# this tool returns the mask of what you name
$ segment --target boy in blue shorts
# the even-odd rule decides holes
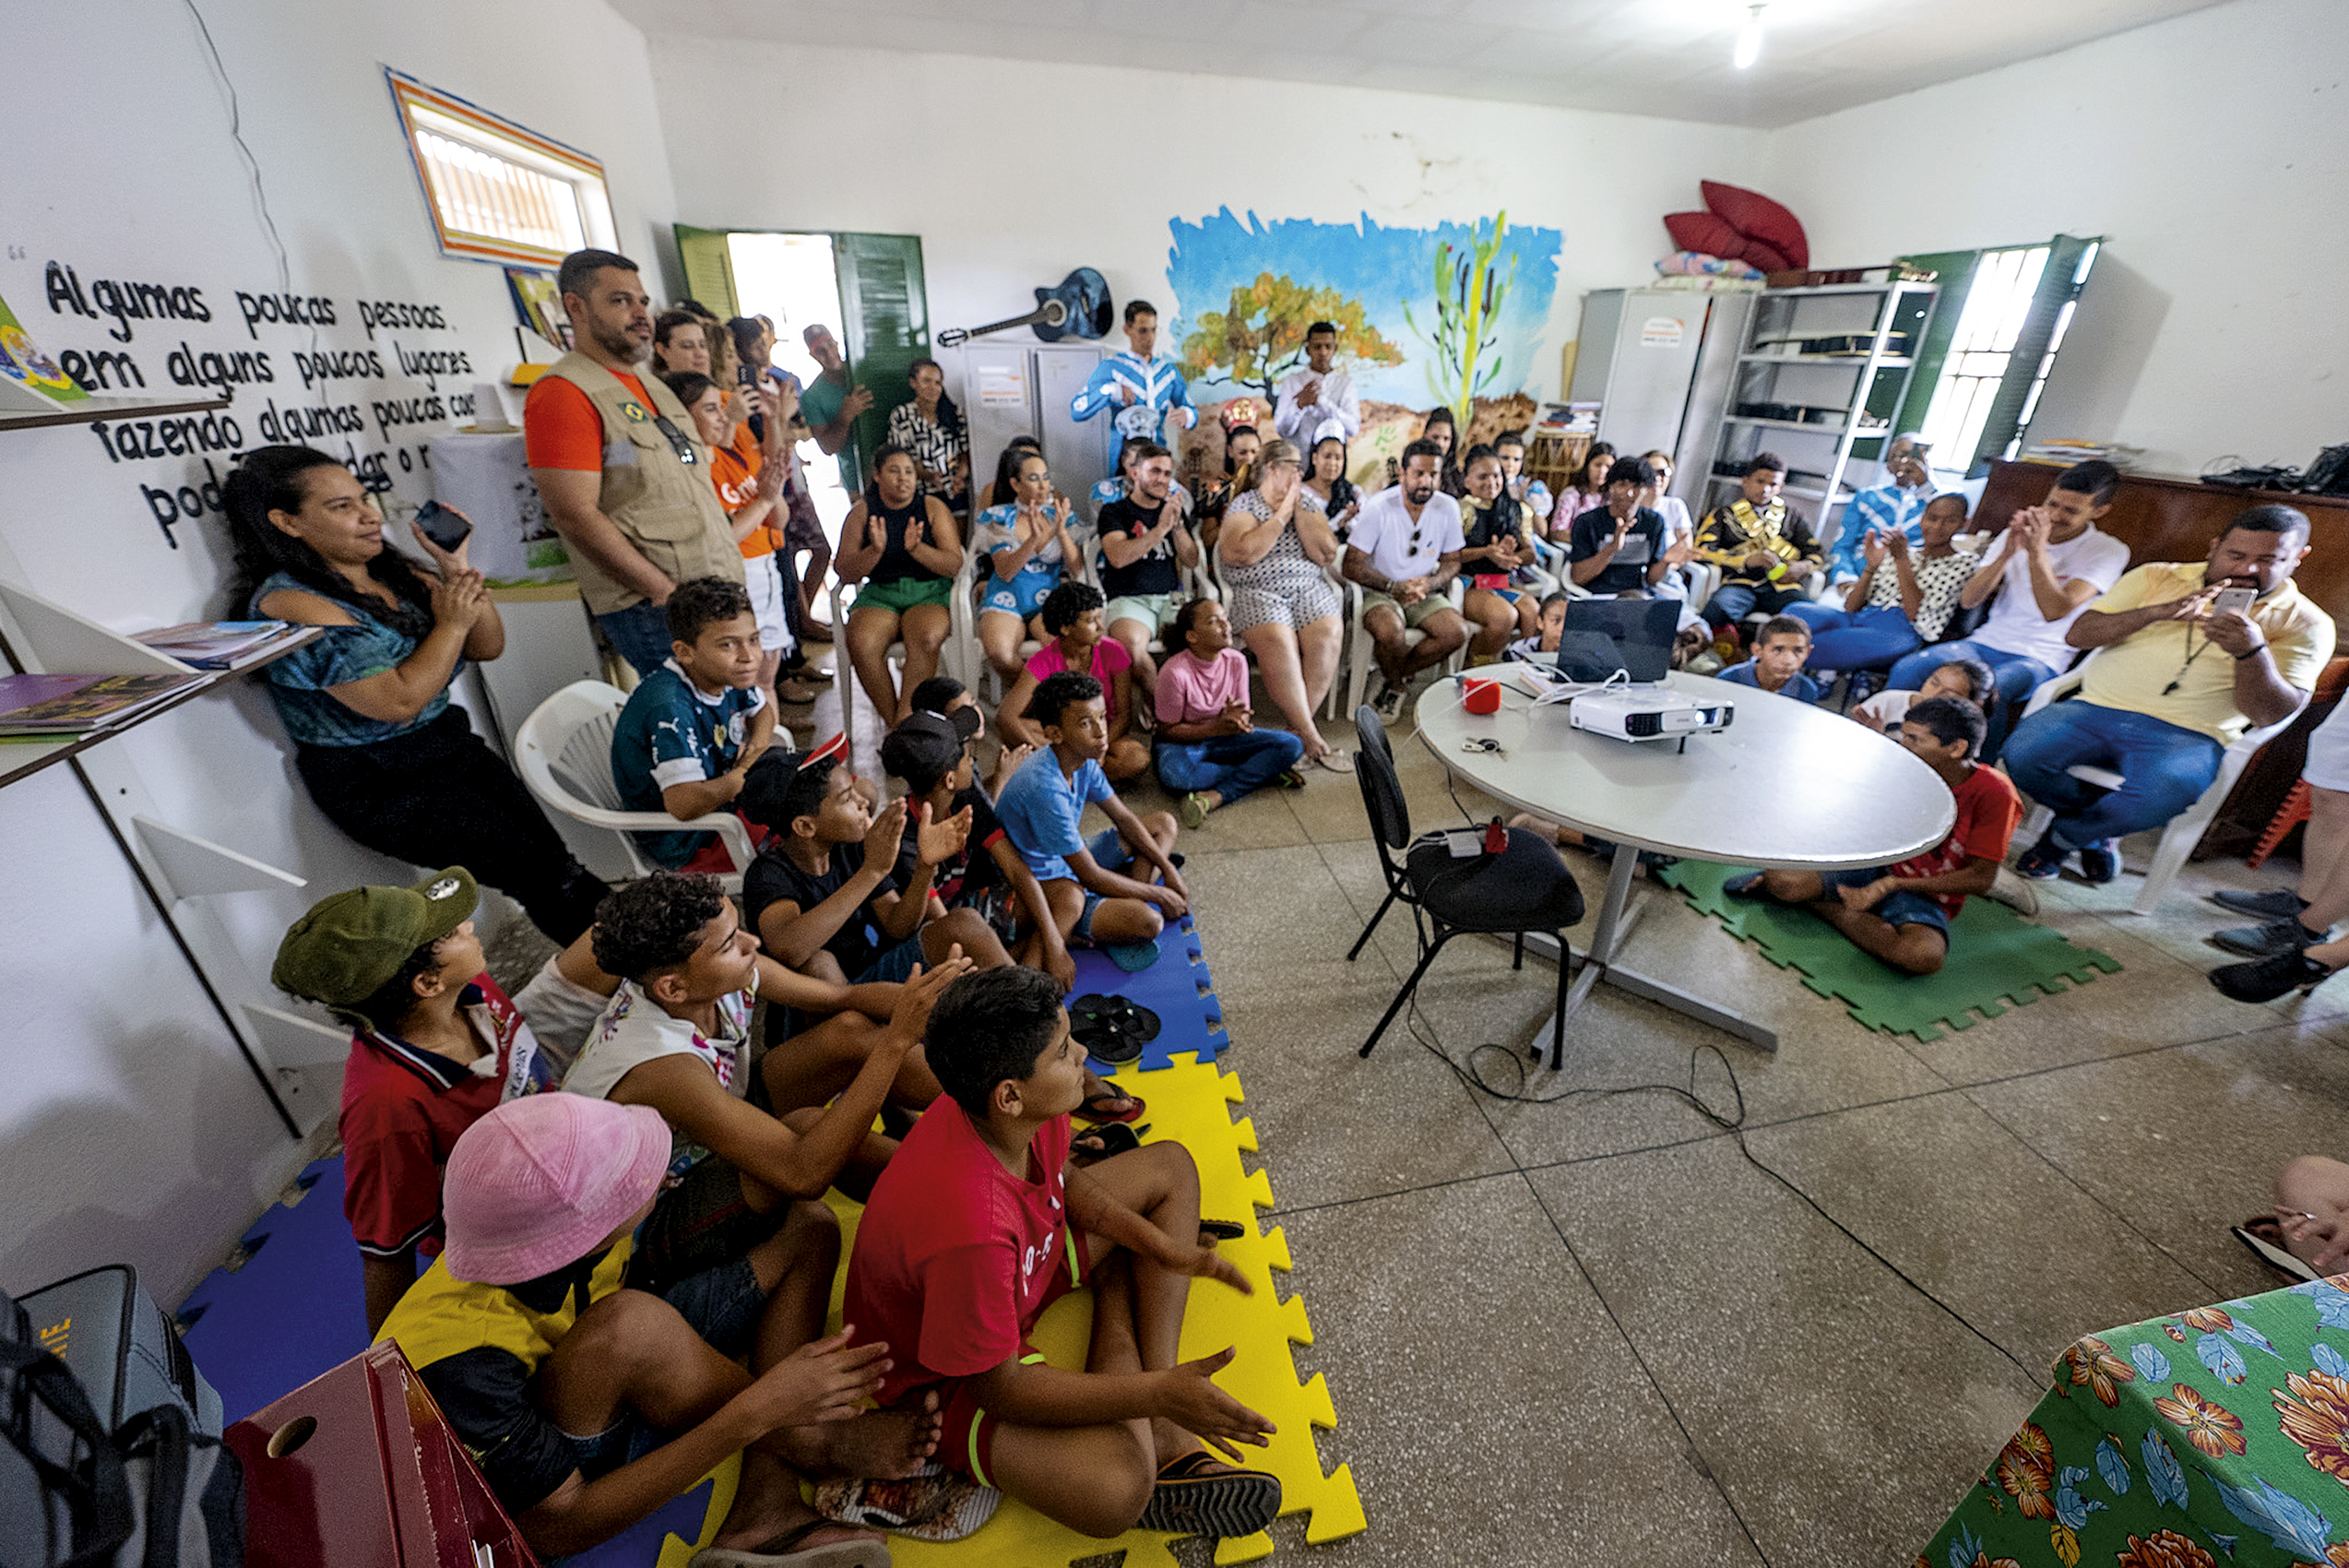
[[[1188,912],[1188,893],[1170,853],[1180,827],[1170,814],[1160,812],[1140,819],[1118,798],[1100,765],[1110,742],[1102,684],[1091,675],[1064,670],[1039,682],[1023,715],[1047,742],[1005,783],[995,807],[1002,826],[1041,885],[1065,940],[1111,944],[1154,943],[1167,921]],[[1081,818],[1087,803],[1098,803],[1113,826],[1088,841],[1082,833]],[[1128,874],[1147,862],[1149,881]]]
[[[672,656],[639,683],[614,726],[611,752],[612,777],[623,802],[632,811],[664,811],[683,821],[732,808],[749,767],[773,741],[777,713],[757,683],[762,655],[757,621],[742,585],[710,576],[679,583],[665,605]],[[636,841],[647,856],[664,867],[717,872],[736,870],[716,833],[682,832],[637,833]]]

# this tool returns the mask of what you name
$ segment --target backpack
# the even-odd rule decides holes
[[[23,1306],[0,1291],[0,1566],[23,1568],[241,1568],[245,1520],[242,1466],[216,1437],[196,1431],[182,1404],[171,1400],[134,1413],[110,1431],[71,1369],[42,1344]]]

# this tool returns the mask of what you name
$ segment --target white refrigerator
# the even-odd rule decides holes
[[[1595,290],[1585,294],[1570,401],[1601,404],[1596,436],[1624,455],[1660,450],[1672,453],[1676,473],[1671,492],[1699,512],[1717,425],[1725,409],[1753,295],[1642,289]]]

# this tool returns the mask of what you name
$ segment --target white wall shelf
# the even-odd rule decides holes
[[[225,396],[203,399],[95,398],[39,411],[14,410],[0,410],[0,430],[32,428],[95,422],[115,419],[211,412],[231,407],[231,398]]]

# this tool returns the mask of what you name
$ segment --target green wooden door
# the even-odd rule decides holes
[[[712,310],[723,321],[739,314],[728,246],[728,232],[677,224],[673,226],[689,295]]]
[[[833,235],[843,324],[842,343],[854,381],[872,391],[873,406],[855,422],[842,456],[860,477],[868,475],[870,457],[883,443],[890,410],[913,398],[908,377],[913,362],[931,354],[919,236],[845,232]]]

